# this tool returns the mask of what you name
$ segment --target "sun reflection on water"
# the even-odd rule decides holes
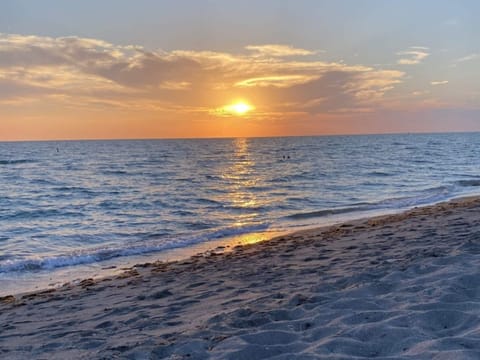
[[[259,180],[259,176],[255,172],[255,162],[249,149],[249,140],[244,138],[233,139],[233,146],[234,152],[232,156],[230,165],[223,170],[221,177],[225,180],[225,184],[228,195],[226,202],[234,209],[238,209],[237,220],[235,224],[237,226],[249,225],[258,214],[258,210],[261,206],[257,195],[253,189]]]

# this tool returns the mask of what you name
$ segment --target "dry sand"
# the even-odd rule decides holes
[[[0,306],[0,359],[208,359],[354,359],[367,358],[400,359],[480,359],[480,198],[469,198],[409,211],[402,214],[358,221],[331,227],[300,232],[261,243],[237,248],[230,253],[201,255],[181,262],[148,264],[131,269],[121,276],[98,281],[88,280],[56,290],[1,298]]]

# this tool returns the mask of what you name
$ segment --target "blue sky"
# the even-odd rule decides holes
[[[119,93],[143,86],[145,109],[158,109],[141,113],[146,118],[155,119],[157,129],[163,118],[174,116],[172,108],[190,109],[207,128],[216,108],[241,97],[259,110],[249,115],[270,123],[271,134],[258,123],[249,123],[251,130],[239,135],[298,134],[287,125],[293,118],[302,120],[301,133],[348,132],[349,126],[333,124],[340,118],[350,123],[352,132],[360,132],[358,122],[363,123],[366,132],[479,130],[480,76],[480,23],[477,19],[480,9],[479,1],[346,0],[326,1],[312,0],[282,1],[222,0],[158,1],[148,0],[59,1],[7,0],[0,3],[0,32],[4,38],[3,58],[4,75],[0,87],[0,114],[23,124],[20,129],[25,130],[34,110],[51,118],[54,105],[65,115],[72,106],[64,99],[75,97],[75,85],[85,99],[85,107],[94,106],[81,87],[91,81],[107,81],[117,87],[110,97],[102,92],[102,107],[126,119],[135,115],[115,106]],[[195,82],[185,78],[186,74],[198,74],[184,67],[180,76],[161,77],[156,84],[141,82],[150,76],[143,73],[129,74],[129,83],[110,72],[88,69],[71,59],[59,61],[67,79],[75,75],[75,82],[67,85],[58,79],[52,83],[65,85],[63,90],[28,82],[34,74],[48,72],[47,65],[52,65],[52,74],[58,62],[48,64],[36,58],[40,52],[47,54],[52,48],[63,49],[65,37],[80,39],[76,45],[85,49],[87,38],[102,41],[102,46],[93,45],[89,51],[122,53],[123,61],[139,61],[126,47],[131,45],[147,54],[140,64],[154,74],[167,71],[150,62],[172,61],[189,62],[205,71],[214,59],[231,57],[230,62],[260,69],[244,78],[230,79],[231,72],[217,73],[221,80],[214,83],[204,74]],[[165,133],[155,132],[156,136],[181,136],[182,119],[177,131],[164,120]],[[229,92],[212,91],[211,95],[216,101],[200,101],[205,90],[200,83],[210,90],[224,86]],[[284,64],[273,71],[264,66],[266,59]],[[51,103],[51,108],[33,105],[33,96]],[[283,46],[284,54],[272,53],[273,48],[257,48],[270,45]],[[72,118],[73,128],[81,131],[81,124]],[[286,48],[306,51],[287,54]],[[161,105],[151,102],[156,96],[161,100]],[[28,42],[28,51],[17,49]],[[79,72],[85,72],[84,80],[79,79]],[[95,114],[101,122],[100,107]],[[252,98],[261,99],[260,103],[254,104]],[[307,63],[313,71],[307,75]],[[327,105],[312,107],[315,102]],[[181,71],[174,67],[169,72]]]
[[[383,54],[410,46],[421,44],[440,49],[445,48],[464,53],[474,50],[480,30],[480,23],[477,16],[480,10],[480,2],[473,0],[454,1],[430,0],[419,1],[405,0],[374,0],[298,1],[267,0],[257,1],[247,0],[239,1],[223,0],[209,1],[195,0],[166,1],[86,0],[77,2],[58,0],[29,1],[21,0],[3,0],[0,6],[0,31],[10,33],[62,36],[71,35],[98,38],[117,44],[140,44],[150,48],[180,49],[236,50],[253,43],[290,43],[299,47],[327,49],[342,57],[348,57],[357,52],[366,58]]]

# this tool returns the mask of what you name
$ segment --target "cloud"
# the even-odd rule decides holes
[[[459,25],[460,22],[458,18],[452,18],[445,20],[443,24],[449,26],[454,26]]]
[[[72,37],[53,38],[47,37],[0,34],[0,66],[4,67],[15,66],[67,65],[71,64],[89,66],[95,65],[97,66],[114,61],[121,53],[112,45],[101,40]]]
[[[256,86],[265,87],[272,86],[281,88],[284,87],[290,87],[294,85],[305,83],[313,80],[319,76],[299,75],[273,75],[271,76],[266,76],[246,79],[235,83],[235,86],[242,87],[249,87]]]
[[[441,85],[445,85],[449,83],[449,81],[448,80],[444,80],[442,81],[432,81],[430,84],[433,86]]]
[[[277,57],[300,56],[314,55],[316,52],[308,50],[296,48],[290,46],[282,45],[269,44],[267,45],[254,45],[246,46],[246,49],[254,52],[260,55],[264,56]]]
[[[397,62],[398,64],[403,65],[415,65],[421,63],[424,59],[430,55],[427,51],[429,49],[425,47],[417,46],[413,46],[408,49],[409,50],[398,52],[397,51],[397,55],[402,56]]]
[[[423,90],[423,91],[418,90],[411,93],[413,94],[411,95],[416,96],[422,96],[430,94],[430,92],[428,91]]]
[[[185,81],[179,82],[171,81],[167,81],[165,82],[160,84],[159,87],[164,89],[171,90],[185,90],[190,88],[191,84],[190,82]]]
[[[282,107],[282,111],[297,112],[299,107],[312,113],[334,112],[340,109],[366,109],[381,103],[386,93],[402,82],[405,74],[401,71],[380,69],[362,65],[322,61],[316,52],[283,45],[254,45],[245,47],[250,53],[236,53],[183,50],[168,51],[149,51],[141,47],[116,45],[101,40],[75,37],[47,37],[0,34],[0,101],[8,99],[12,105],[15,97],[25,99],[30,97],[38,99],[43,96],[49,101],[96,106],[135,109],[149,109],[153,111],[178,111],[207,113],[237,96],[261,103],[256,109],[267,108],[272,113],[277,112],[281,104],[295,104],[290,108]],[[421,52],[425,50],[411,48],[410,52]]]
[[[467,56],[457,59],[456,62],[465,62],[474,60],[479,59],[480,59],[480,54],[476,53],[474,53]]]

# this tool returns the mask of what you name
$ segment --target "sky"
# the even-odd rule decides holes
[[[0,4],[0,141],[17,140],[231,137],[461,131],[480,131],[480,2],[476,0],[261,0],[135,0],[70,1],[58,0],[2,0]]]

